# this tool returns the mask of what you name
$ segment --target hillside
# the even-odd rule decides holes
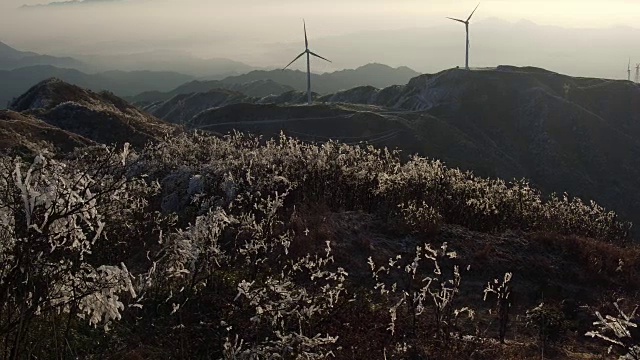
[[[203,111],[213,108],[240,103],[252,103],[257,99],[246,96],[242,93],[229,90],[220,89],[182,95],[177,95],[164,102],[154,103],[143,108],[143,110],[159,118],[171,123],[183,125],[189,123],[191,119]]]
[[[279,84],[271,80],[260,80],[244,83],[225,83],[217,80],[203,81],[194,80],[194,81],[181,85],[171,91],[165,92],[145,92],[126,98],[131,102],[142,107],[151,105],[155,106],[159,103],[167,101],[179,95],[187,95],[197,93],[204,93],[219,90],[223,92],[230,91],[244,94],[245,96],[259,98],[271,95],[278,95],[294,90],[291,87]]]
[[[138,358],[142,359],[275,357],[279,354],[304,353],[314,358],[359,359],[538,359],[543,350],[547,358],[596,359],[607,353],[607,343],[584,336],[589,330],[615,337],[607,328],[598,328],[596,311],[622,318],[640,299],[640,250],[633,241],[630,222],[586,197],[549,196],[528,181],[481,177],[411,153],[434,153],[472,165],[485,164],[487,172],[530,171],[515,146],[508,158],[503,147],[515,142],[538,157],[543,166],[564,166],[551,181],[562,181],[580,168],[568,162],[623,171],[614,164],[592,162],[592,153],[634,150],[627,141],[596,115],[584,116],[589,96],[575,98],[586,106],[581,108],[552,93],[561,83],[558,75],[535,69],[501,68],[495,71],[474,74],[452,71],[413,79],[408,85],[382,89],[360,87],[324,98],[355,103],[319,103],[309,106],[250,103],[265,101],[228,90],[175,96],[156,111],[184,126],[221,133],[241,129],[265,136],[184,133],[107,92],[96,93],[53,78],[39,83],[13,102],[10,111],[0,111],[0,284],[0,296],[6,300],[0,312],[0,355],[29,352],[39,358]],[[495,96],[529,105],[517,121],[496,122],[502,133],[483,117],[484,106],[495,106]],[[613,84],[594,79],[573,79],[586,92],[604,87],[622,97],[629,84]],[[478,111],[474,127],[443,113],[470,109]],[[637,341],[636,318],[629,318],[630,338],[612,350],[616,356],[631,351],[626,341]],[[573,130],[578,128],[590,149],[574,146]],[[479,100],[467,98],[476,90],[487,95]],[[629,186],[628,172],[615,179]],[[499,96],[482,87],[487,83]]]
[[[0,156],[0,242],[0,273],[4,326],[0,326],[0,354],[29,352],[39,358],[132,358],[143,359],[206,358],[276,358],[283,354],[304,354],[305,358],[350,360],[381,359],[539,359],[541,351],[549,358],[584,360],[602,358],[608,344],[583,335],[591,330],[613,337],[612,332],[594,325],[596,311],[619,317],[611,301],[624,312],[638,302],[640,250],[628,242],[630,225],[596,204],[566,197],[547,198],[527,182],[482,178],[418,156],[407,160],[385,149],[336,143],[310,144],[291,138],[262,139],[240,134],[218,137],[200,133],[171,136],[143,149],[92,147],[54,158],[47,156],[25,159]],[[329,117],[349,112],[324,106],[313,110]],[[629,352],[626,346],[616,346],[611,352],[618,357]],[[635,317],[625,322],[635,340]],[[93,93],[77,94],[79,100],[99,99]],[[18,106],[30,107],[27,95]]]
[[[77,148],[96,145],[95,142],[76,134],[66,131],[30,116],[10,111],[6,111],[0,110],[0,153],[14,155],[30,156],[34,154],[43,153],[53,154],[70,152]]]
[[[637,182],[640,148],[640,87],[630,82],[583,78],[574,78],[536,69],[501,67],[494,71],[480,71],[468,72],[452,70],[434,75],[427,75],[416,78],[388,99],[370,101],[375,104],[406,110],[424,112],[445,121],[471,139],[474,146],[488,151],[512,163],[506,168],[496,167],[494,161],[464,167],[478,171],[482,174],[504,178],[528,178],[546,191],[569,192],[578,196],[593,198],[637,221],[640,210],[640,198],[628,194],[638,194]],[[463,156],[456,159],[449,159],[449,163],[456,166],[465,160]],[[438,153],[426,154],[440,158]]]
[[[443,160],[449,165],[473,171],[481,175],[512,179],[527,178],[547,193],[568,193],[585,198],[593,198],[636,222],[640,221],[640,186],[636,180],[640,172],[640,88],[631,82],[588,78],[575,78],[535,68],[519,68],[503,66],[496,69],[470,72],[455,69],[413,78],[407,84],[380,89],[373,87],[359,87],[314,98],[326,104],[308,108],[293,105],[275,106],[269,104],[304,103],[304,94],[291,93],[254,100],[255,105],[233,105],[226,108],[191,111],[181,121],[194,127],[223,133],[235,129],[273,136],[281,131],[306,139],[317,140],[337,139],[348,142],[363,140],[376,141],[381,138],[386,146]],[[173,118],[182,118],[173,111]]]
[[[89,139],[98,143],[107,144],[128,142],[135,146],[143,146],[150,141],[157,140],[174,131],[175,128],[141,111],[119,98],[110,93],[97,93],[69,84],[57,79],[48,79],[34,86],[11,103],[10,109],[21,114],[41,120],[50,125],[69,133]]]

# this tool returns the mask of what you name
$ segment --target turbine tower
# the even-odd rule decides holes
[[[628,81],[631,81],[631,70],[630,63],[631,65],[630,59],[629,57],[628,67],[628,71],[627,69],[628,75]]]
[[[283,71],[285,70],[292,64],[301,57],[306,54],[307,62],[307,91],[308,105],[311,105],[312,101],[311,84],[311,80],[310,57],[311,55],[326,61],[331,63],[331,61],[309,50],[309,46],[306,29],[306,23],[303,18],[303,22],[305,41],[305,50],[300,54],[283,69]]]
[[[469,28],[470,20],[479,6],[480,2],[469,16],[466,21],[464,20],[459,19],[455,18],[447,17],[448,19],[456,21],[465,24],[466,34],[466,49],[465,68],[467,70],[469,70],[469,50],[470,46],[469,35]]]
[[[635,83],[640,83],[640,63],[636,64]]]

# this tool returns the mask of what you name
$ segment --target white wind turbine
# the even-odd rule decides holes
[[[630,59],[629,57],[628,67],[628,71],[627,69],[628,75],[628,81],[631,81],[631,70],[630,63],[631,65]]]
[[[311,83],[310,55],[312,55],[328,62],[332,62],[331,61],[309,50],[309,46],[308,41],[306,29],[306,23],[303,18],[303,23],[305,39],[305,50],[286,66],[283,70],[285,70],[292,64],[301,57],[306,54],[307,60],[307,91],[308,103],[310,106],[312,102]]]
[[[470,20],[479,6],[481,4],[479,3],[473,11],[466,21],[460,19],[448,17],[446,18],[465,24],[466,34],[466,49],[465,68],[467,70],[469,70],[469,50],[470,46],[469,35],[469,28]]]
[[[636,64],[635,83],[640,83],[640,63]]]

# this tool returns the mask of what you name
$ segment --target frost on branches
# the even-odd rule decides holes
[[[274,174],[269,182],[255,177],[252,164],[245,171],[234,173],[233,168],[217,168],[224,172],[217,174],[207,173],[204,178],[218,178],[219,183],[210,183],[193,196],[193,204],[201,210],[203,204],[216,204],[200,215],[185,229],[161,235],[159,251],[154,254],[151,270],[142,277],[142,294],[163,298],[165,304],[171,304],[171,314],[177,321],[186,309],[214,296],[220,309],[217,320],[226,336],[221,350],[225,359],[261,359],[265,358],[322,359],[332,356],[338,335],[324,333],[315,324],[327,318],[335,308],[345,301],[348,274],[344,269],[335,266],[330,242],[325,242],[324,247],[301,256],[295,256],[289,251],[296,236],[285,224],[287,211],[284,206],[292,186],[286,178]]]
[[[100,332],[98,344],[119,346],[130,341],[125,334],[132,329],[173,352],[170,356],[181,358],[267,359],[319,359],[348,356],[351,350],[402,358],[426,344],[448,350],[471,326],[464,326],[474,313],[459,297],[465,267],[447,244],[427,243],[416,247],[417,240],[437,233],[442,224],[456,224],[477,231],[521,230],[571,234],[613,242],[627,242],[630,226],[598,205],[565,195],[546,198],[525,181],[508,182],[482,178],[421,157],[402,158],[397,152],[366,146],[351,146],[332,141],[313,145],[284,136],[268,140],[240,134],[221,137],[184,133],[141,149],[97,147],[83,149],[62,157],[37,156],[33,161],[0,157],[0,337],[5,357],[12,357],[29,347],[40,346],[38,355],[56,346],[58,359],[72,356],[66,343],[82,332]],[[407,250],[391,257],[382,250],[369,257],[370,274],[358,254],[345,254],[345,246],[330,228],[307,226],[318,214],[309,214],[316,205],[325,206],[328,212],[365,213],[375,219],[392,219],[411,244]],[[486,286],[485,295],[495,296],[506,330],[510,299],[510,273]],[[361,343],[359,349],[345,348],[361,334],[376,336],[374,345]],[[603,327],[598,334],[627,345]],[[603,317],[597,326],[614,326],[611,319]],[[636,325],[629,316],[624,326]]]
[[[586,336],[603,340],[609,345],[609,354],[615,348],[621,351],[622,355],[618,358],[621,360],[636,360],[640,359],[640,339],[637,338],[638,332],[638,321],[637,314],[638,306],[635,306],[632,311],[628,312],[623,310],[620,304],[620,299],[613,304],[617,313],[616,315],[607,315],[603,316],[600,312],[596,311],[595,314],[599,321],[593,322],[594,330],[587,332]]]
[[[428,310],[432,310],[432,317],[435,321],[435,334],[440,340],[447,341],[456,329],[456,323],[461,314],[473,319],[474,311],[467,307],[455,308],[455,299],[459,292],[462,278],[460,272],[459,265],[451,263],[457,258],[457,254],[449,249],[445,242],[439,247],[434,247],[430,244],[416,247],[415,252],[411,257],[405,258],[400,255],[389,259],[387,263],[378,267],[370,256],[369,263],[376,284],[374,288],[382,295],[390,298],[392,305],[389,309],[390,321],[387,329],[393,335],[397,332],[398,322],[402,314],[406,314],[409,320],[410,327],[415,328],[419,317]],[[451,270],[451,274],[446,273],[444,265]],[[406,310],[402,311],[401,306],[406,304]]]
[[[122,261],[112,264],[99,262],[108,254],[93,252],[109,241],[108,224],[121,221],[113,216],[117,213],[127,217],[145,204],[144,198],[152,192],[143,182],[125,177],[125,160],[128,153],[121,154],[110,148],[96,148],[64,161],[37,156],[30,164],[20,159],[0,158],[0,170],[0,296],[3,300],[0,310],[0,334],[13,340],[11,353],[19,353],[22,340],[29,332],[29,326],[35,318],[63,314],[84,319],[91,325],[108,327],[111,322],[119,320],[126,303],[136,298],[132,276]],[[90,156],[91,162],[84,161]]]

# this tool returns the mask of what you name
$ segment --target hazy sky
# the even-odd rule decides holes
[[[182,0],[115,0],[92,5],[81,5],[18,9],[22,5],[40,4],[47,0],[0,0],[0,40],[22,49],[50,53],[58,55],[137,52],[162,49],[187,51],[201,57],[227,57],[259,66],[271,66],[284,62],[297,54],[279,53],[280,49],[289,49],[290,44],[302,45],[301,18],[306,18],[312,45],[320,46],[333,37],[349,34],[365,34],[380,30],[421,29],[433,28],[452,29],[451,36],[461,36],[450,41],[464,42],[464,26],[448,21],[444,16],[465,18],[478,2],[462,0]],[[640,15],[640,1],[609,0],[605,1],[543,0],[488,0],[481,3],[474,20],[477,24],[498,19],[514,22],[524,19],[543,25],[553,25],[568,28],[594,28],[599,29],[624,26],[634,27]],[[615,56],[637,56],[640,63],[640,52],[635,53],[630,43],[628,52],[623,46],[615,51]],[[346,62],[341,66],[338,61],[333,65],[327,65],[319,70],[352,66]],[[484,41],[479,34],[471,34],[476,36],[474,46],[481,47]],[[553,38],[548,38],[549,47],[554,48]],[[399,57],[393,65],[402,65]],[[324,49],[314,48],[320,53]],[[323,54],[329,58],[334,54]]]

